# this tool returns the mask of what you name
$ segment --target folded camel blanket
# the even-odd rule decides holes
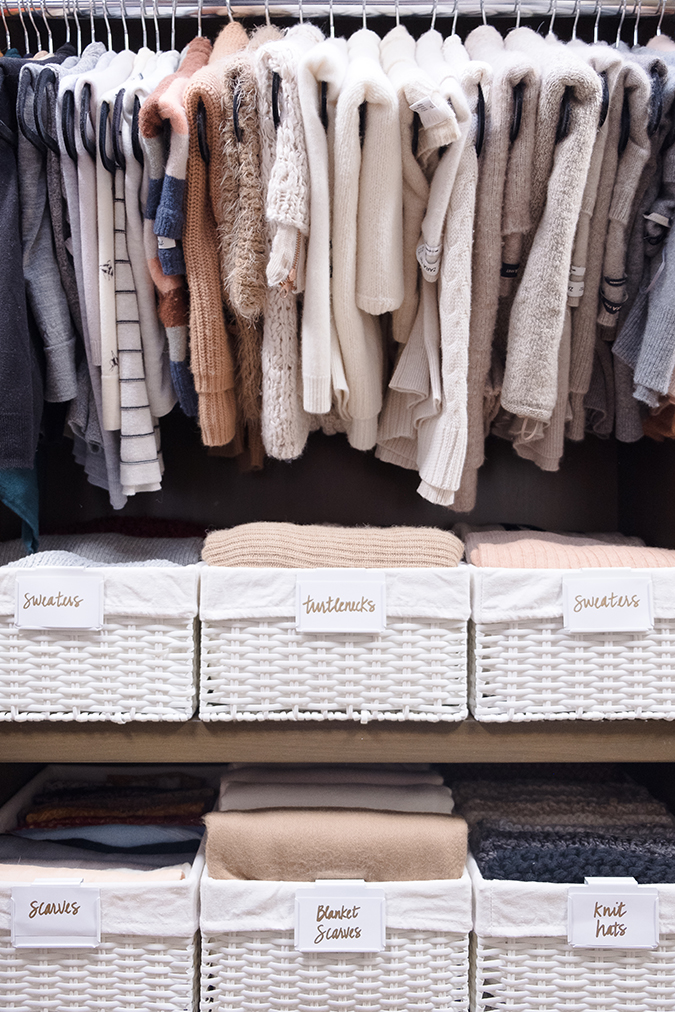
[[[653,548],[625,543],[626,539],[616,536],[622,543],[610,544],[604,537],[585,537],[530,531],[483,531],[466,534],[466,559],[476,567],[539,569],[571,569],[609,567],[650,568],[675,567],[675,550]]]
[[[384,568],[407,567],[456,567],[462,558],[464,547],[460,540],[447,531],[426,527],[354,528],[314,525],[302,526],[288,523],[258,522],[213,532],[206,537],[202,553],[203,561],[213,566],[270,568]]]
[[[419,764],[419,768],[411,768],[412,764],[389,765],[383,764],[352,765],[344,764],[242,764],[230,765],[224,773],[221,782],[270,784],[275,783],[314,784],[368,784],[386,786],[443,785],[443,776],[426,764]]]
[[[373,810],[378,811],[450,814],[454,806],[452,794],[448,787],[427,785],[401,786],[381,786],[366,784],[294,784],[289,783],[249,784],[230,783],[223,786],[218,808],[222,811],[247,811],[260,809],[299,808],[324,808]]]
[[[467,824],[462,818],[445,815],[337,810],[284,809],[247,812],[217,812],[206,815],[206,860],[208,871],[212,878],[275,881],[313,881],[317,879],[354,878],[370,881],[411,881],[461,878],[465,863],[467,844]]]

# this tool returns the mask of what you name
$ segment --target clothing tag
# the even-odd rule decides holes
[[[425,97],[411,104],[409,108],[418,114],[422,123],[423,127],[428,128],[435,126],[447,121],[451,118],[451,111],[446,101],[440,104],[430,97]]]
[[[568,296],[576,298],[582,297],[584,293],[584,281],[571,281],[571,279],[568,283]]]
[[[366,883],[362,880],[320,880],[309,886],[304,886],[296,889],[295,910],[295,948],[302,952],[324,951],[329,952],[377,952],[384,949],[386,943],[385,894],[383,889]]]
[[[17,948],[93,948],[100,944],[100,888],[82,885],[82,879],[51,879],[30,884],[13,886],[11,892],[11,935],[12,945]]]
[[[568,891],[568,943],[575,948],[656,949],[659,943],[658,889],[653,886],[639,885],[634,878],[610,878],[586,877],[584,885],[571,885]]]
[[[655,212],[651,212],[653,213],[643,215],[643,218],[646,220],[652,221],[663,226],[669,229],[671,222],[670,218]]]
[[[16,572],[16,597],[15,626],[31,629],[98,629],[103,625],[104,579],[100,574],[89,573],[86,569],[68,568],[51,568],[47,570],[36,569],[29,571]]]
[[[157,239],[158,248],[161,250],[165,250],[175,248],[177,244],[176,240],[168,237],[158,236]]]
[[[632,632],[647,631],[653,628],[652,582],[650,576],[621,575],[619,571],[610,576],[598,576],[590,574],[562,576],[564,628],[571,633],[592,631],[603,632]]]
[[[359,633],[380,632],[386,628],[386,583],[385,574],[366,570],[358,571],[351,570],[348,576],[298,576],[296,584],[296,622],[299,630],[309,632],[336,632]]]

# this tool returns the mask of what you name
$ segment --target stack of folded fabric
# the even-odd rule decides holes
[[[484,878],[560,883],[583,883],[585,876],[631,876],[643,883],[675,883],[675,818],[664,804],[652,797],[647,789],[617,772],[613,778],[565,780],[562,776],[546,778],[526,777],[507,780],[465,777],[453,778],[453,789],[458,809],[469,823],[471,851]]]
[[[216,792],[200,777],[181,772],[168,772],[159,774],[112,774],[102,781],[55,780],[46,782],[27,808],[20,813],[17,826],[9,833],[0,835],[0,879],[7,881],[31,881],[49,869],[49,877],[58,877],[62,872],[71,878],[75,869],[85,881],[136,881],[140,872],[154,880],[171,881],[185,878],[203,836],[202,816],[214,806]]]
[[[317,879],[356,878],[371,881],[405,881],[461,878],[465,864],[467,843],[467,822],[453,814],[453,797],[440,775],[424,764],[406,765],[373,764],[366,766],[334,765],[300,765],[286,766],[234,765],[227,769],[222,780],[219,811],[207,814],[206,864],[211,878],[280,881],[313,881]]]
[[[40,552],[26,556],[26,549],[21,539],[0,543],[0,566],[7,565],[23,568],[31,568],[36,566],[117,567],[149,567],[156,566],[169,567],[182,566],[199,563],[203,540],[198,537],[141,537],[108,532],[104,533],[85,533],[43,536],[40,541]]]
[[[257,522],[210,533],[205,540],[202,555],[203,561],[212,566],[290,568],[332,568],[456,567],[462,559],[463,543],[450,532],[434,528],[421,527],[359,528],[267,522]]]
[[[535,569],[569,569],[611,567],[634,568],[663,568],[675,566],[675,550],[646,547],[639,538],[627,537],[617,533],[583,535],[552,533],[525,530],[507,531],[502,528],[476,529],[461,523],[454,528],[465,543],[466,560],[476,567]]]

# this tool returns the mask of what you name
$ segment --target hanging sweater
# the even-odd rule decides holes
[[[302,113],[310,181],[310,230],[307,248],[301,346],[303,393],[303,404],[305,411],[321,415],[330,411],[334,395],[340,412],[344,412],[347,389],[344,371],[331,304],[330,285],[331,263],[331,220],[335,119],[336,106],[348,64],[347,42],[343,39],[330,38],[314,46],[302,57],[298,70],[298,94]],[[325,88],[325,110],[323,103],[321,90]]]
[[[398,103],[396,93],[380,65],[378,36],[370,30],[358,30],[348,41],[349,63],[336,108],[333,202],[333,261],[332,294],[335,319],[348,387],[349,441],[357,449],[369,449],[376,443],[378,415],[382,404],[383,370],[382,335],[375,315],[397,309],[403,300],[402,234],[402,189]],[[366,104],[363,147],[360,140],[361,104]]]
[[[258,88],[258,112],[260,124],[262,181],[266,194],[267,237],[270,251],[266,274],[269,286],[262,341],[262,437],[267,455],[278,459],[291,460],[302,454],[309,431],[309,418],[303,409],[298,338],[297,293],[303,289],[305,253],[310,221],[310,183],[307,150],[298,90],[298,70],[302,58],[324,39],[322,33],[310,23],[292,27],[281,40],[266,44],[258,50],[256,65]],[[277,101],[272,98],[277,75],[278,81]]]
[[[184,249],[187,278],[190,290],[191,367],[199,400],[199,419],[203,443],[208,446],[224,446],[234,438],[236,419],[233,358],[223,313],[217,228],[209,196],[209,170],[201,156],[197,131],[197,116],[200,102],[205,109],[207,142],[213,158],[218,158],[218,126],[221,116],[222,74],[217,73],[218,59],[227,59],[247,44],[248,38],[240,24],[227,24],[217,39],[209,66],[195,73],[186,88],[184,102],[189,125],[189,151],[186,186]]]
[[[521,432],[531,438],[531,429],[543,431],[543,424],[550,420],[558,394],[558,356],[563,330],[572,247],[595,138],[602,94],[600,82],[594,71],[561,44],[549,44],[531,30],[522,28],[511,32],[506,41],[507,48],[518,49],[538,62],[541,78],[531,204],[532,223],[535,230],[522,279],[511,309],[507,355],[502,396],[503,407],[523,420]],[[570,98],[570,114],[567,135],[556,143],[561,107],[565,94]]]

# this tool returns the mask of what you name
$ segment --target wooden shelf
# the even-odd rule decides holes
[[[250,724],[204,723],[195,719],[183,724],[132,723],[119,726],[107,723],[7,723],[0,727],[0,762],[12,763],[59,762],[135,762],[321,761],[380,762],[430,761],[438,763],[568,761],[675,762],[675,722],[657,721],[512,723],[508,724],[480,724],[471,719],[458,724],[313,724],[268,723]]]

